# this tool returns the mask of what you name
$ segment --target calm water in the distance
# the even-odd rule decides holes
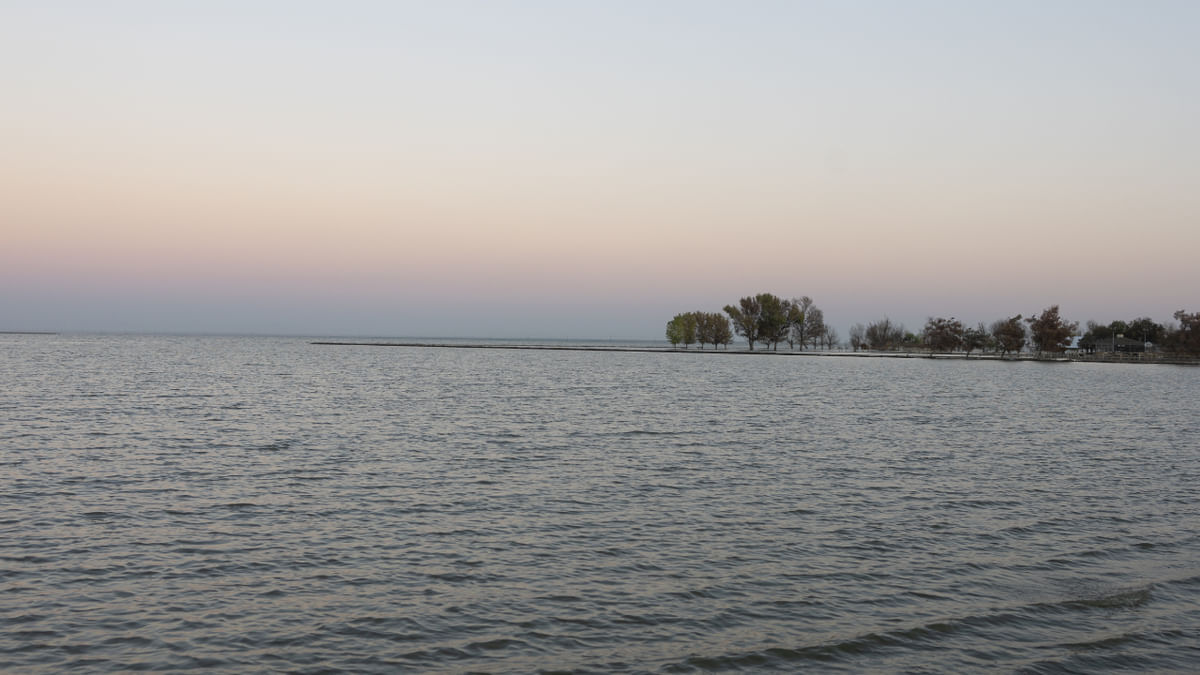
[[[1194,671],[1200,669],[1200,369],[1165,366],[316,346],[303,339],[5,335],[0,347],[0,671],[25,672],[160,670],[203,667],[213,672],[620,671]]]

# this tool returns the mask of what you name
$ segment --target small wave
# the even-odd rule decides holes
[[[452,583],[459,583],[483,581],[485,577],[470,574],[455,572],[444,572],[440,573],[428,573],[427,576],[432,579]]]
[[[1085,608],[1118,609],[1133,608],[1142,606],[1148,603],[1152,596],[1149,588],[1132,588],[1066,601],[1061,605],[1071,608]]]
[[[121,519],[130,518],[127,514],[98,510],[94,511],[83,512],[81,515],[86,518],[93,519],[105,519],[110,518]]]
[[[1067,643],[1062,644],[1061,646],[1068,649],[1081,651],[1103,649],[1113,649],[1121,647],[1141,639],[1138,635],[1126,633],[1119,635],[1094,639],[1081,642]]]
[[[154,644],[154,640],[143,636],[119,636],[106,639],[102,644],[109,645],[134,646],[148,646]]]
[[[958,627],[956,623],[932,623],[927,625],[900,631],[877,633],[873,632],[845,640],[793,649],[778,647],[772,647],[759,651],[711,657],[693,657],[684,662],[665,668],[670,672],[682,672],[694,669],[715,670],[758,668],[783,665],[806,661],[826,663],[852,659],[884,648],[907,647],[913,648],[920,647],[928,648],[935,642],[956,631]]]
[[[552,595],[542,596],[537,599],[553,602],[579,602],[583,600],[582,596],[563,594]]]
[[[695,599],[704,599],[713,598],[714,596],[711,592],[704,590],[691,590],[689,591],[674,591],[667,594],[669,596],[688,600]]]
[[[903,629],[869,632],[839,640],[794,648],[772,647],[757,651],[714,656],[692,657],[683,662],[669,666],[665,669],[672,672],[684,672],[696,669],[709,670],[749,669],[784,666],[800,662],[826,663],[858,660],[864,656],[884,650],[904,649],[923,650],[936,649],[943,642],[964,633],[990,633],[996,630],[1024,623],[1030,619],[1019,610],[936,620]]]
[[[0,555],[0,561],[11,562],[17,562],[41,564],[51,562],[51,559],[46,557],[34,555],[6,556]]]
[[[456,648],[445,647],[428,650],[419,650],[399,655],[401,659],[429,663],[440,663],[446,661],[462,660],[467,658],[471,658],[473,654]]]
[[[495,651],[513,648],[525,648],[531,646],[527,643],[520,640],[508,638],[498,638],[496,639],[475,642],[467,645],[466,650],[475,652],[482,651]]]
[[[0,625],[34,623],[42,621],[48,618],[46,615],[38,614],[25,614],[16,616],[0,618]]]
[[[61,635],[60,631],[50,630],[26,630],[22,631],[12,631],[10,635],[23,641],[44,639],[49,638],[55,638]]]

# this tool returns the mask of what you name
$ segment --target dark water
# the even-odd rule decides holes
[[[313,346],[300,339],[0,335],[0,670],[20,672],[163,670],[204,666],[214,672],[613,671],[1196,671],[1200,666],[1200,370],[1186,367],[831,358]]]

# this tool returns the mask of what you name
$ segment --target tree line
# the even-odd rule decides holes
[[[981,322],[974,327],[966,326],[956,318],[930,317],[919,335],[906,331],[903,325],[886,318],[866,325],[856,324],[850,328],[849,346],[856,351],[862,349],[885,351],[900,349],[925,349],[935,352],[964,352],[968,355],[975,350],[997,352],[1002,356],[1021,352],[1029,343],[1040,352],[1065,351],[1076,333],[1077,323],[1066,321],[1060,317],[1058,305],[1054,305],[1035,316],[1024,318],[1020,314],[996,320],[989,325]]]
[[[919,333],[909,332],[903,325],[888,318],[851,327],[846,345],[855,350],[892,351],[902,349],[920,349],[935,352],[993,352],[1003,356],[1020,353],[1027,348],[1040,353],[1066,351],[1079,336],[1077,347],[1085,351],[1150,343],[1157,349],[1175,353],[1200,354],[1200,312],[1189,313],[1181,309],[1173,314],[1176,324],[1164,325],[1143,316],[1129,321],[1117,320],[1104,325],[1089,320],[1081,333],[1078,322],[1063,319],[1058,305],[1053,305],[1027,318],[1019,314],[970,327],[953,317],[930,317]],[[785,341],[791,349],[811,347],[833,348],[841,344],[836,330],[824,322],[823,313],[808,296],[787,300],[770,293],[759,293],[725,306],[723,312],[690,312],[677,315],[667,323],[667,338],[673,345],[712,344],[714,348],[731,344],[734,333],[746,339],[751,351],[757,343],[775,351]]]
[[[666,336],[674,347],[682,344],[685,348],[698,342],[702,349],[707,342],[715,347],[732,343],[734,333],[746,339],[752,351],[757,343],[777,351],[780,342],[786,342],[791,349],[824,346],[830,349],[840,343],[837,331],[824,322],[823,313],[808,296],[787,300],[770,293],[761,293],[741,298],[736,305],[726,305],[723,310],[725,314],[697,311],[678,314],[667,323]]]
[[[666,336],[673,346],[683,344],[685,348],[698,342],[702,349],[707,342],[715,348],[721,345],[727,346],[734,341],[728,318],[719,313],[694,311],[678,314],[667,323]]]

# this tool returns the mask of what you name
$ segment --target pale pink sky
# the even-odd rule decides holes
[[[536,2],[354,3],[162,3],[10,2],[0,9],[0,186],[0,329],[656,338],[676,311],[717,308],[747,294],[811,295],[837,328],[889,315],[916,328],[930,314],[985,321],[1060,303],[1067,318],[1107,320],[1200,309],[1200,130],[1199,5],[1188,2],[855,3]]]

